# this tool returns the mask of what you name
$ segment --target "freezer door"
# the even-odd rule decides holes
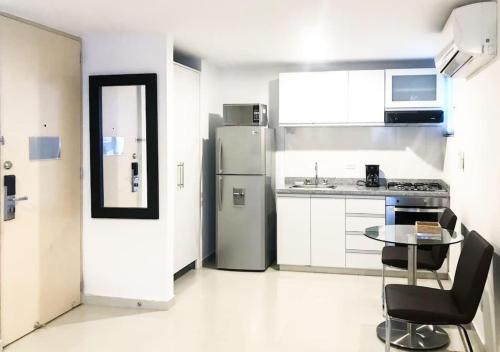
[[[265,176],[217,176],[217,226],[216,251],[217,267],[221,269],[250,270],[265,270],[266,263],[265,228]]]
[[[216,135],[216,174],[235,175],[241,174],[246,175],[261,175],[265,174],[266,156],[265,150],[266,142],[266,127],[254,126],[227,126],[217,128]]]

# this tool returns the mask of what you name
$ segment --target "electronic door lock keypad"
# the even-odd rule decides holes
[[[28,200],[27,196],[16,198],[16,179],[15,175],[5,175],[4,178],[4,221],[7,221],[15,219],[16,203],[20,201]]]
[[[15,175],[5,175],[4,178],[4,221],[14,220],[15,216],[15,202],[16,186],[16,182]]]

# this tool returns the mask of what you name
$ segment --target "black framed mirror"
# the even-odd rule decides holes
[[[159,213],[157,105],[157,74],[124,74],[122,75],[101,75],[89,76],[90,157],[91,167],[91,214],[93,218],[114,218],[159,219]]]

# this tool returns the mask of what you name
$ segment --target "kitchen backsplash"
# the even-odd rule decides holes
[[[365,173],[364,164],[380,164],[382,175],[391,178],[417,178],[438,179],[442,177],[446,145],[446,139],[442,135],[441,127],[306,127],[281,129],[278,134],[277,179],[278,184],[286,177],[314,175],[314,163],[318,161],[319,169],[319,175],[326,177],[363,178]]]

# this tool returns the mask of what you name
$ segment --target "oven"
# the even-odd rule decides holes
[[[416,221],[439,221],[440,218],[446,207],[449,207],[449,199],[445,197],[435,197],[429,196],[425,197],[407,196],[396,196],[392,197],[386,197],[386,224],[389,225],[399,224],[410,225],[414,225]]]

